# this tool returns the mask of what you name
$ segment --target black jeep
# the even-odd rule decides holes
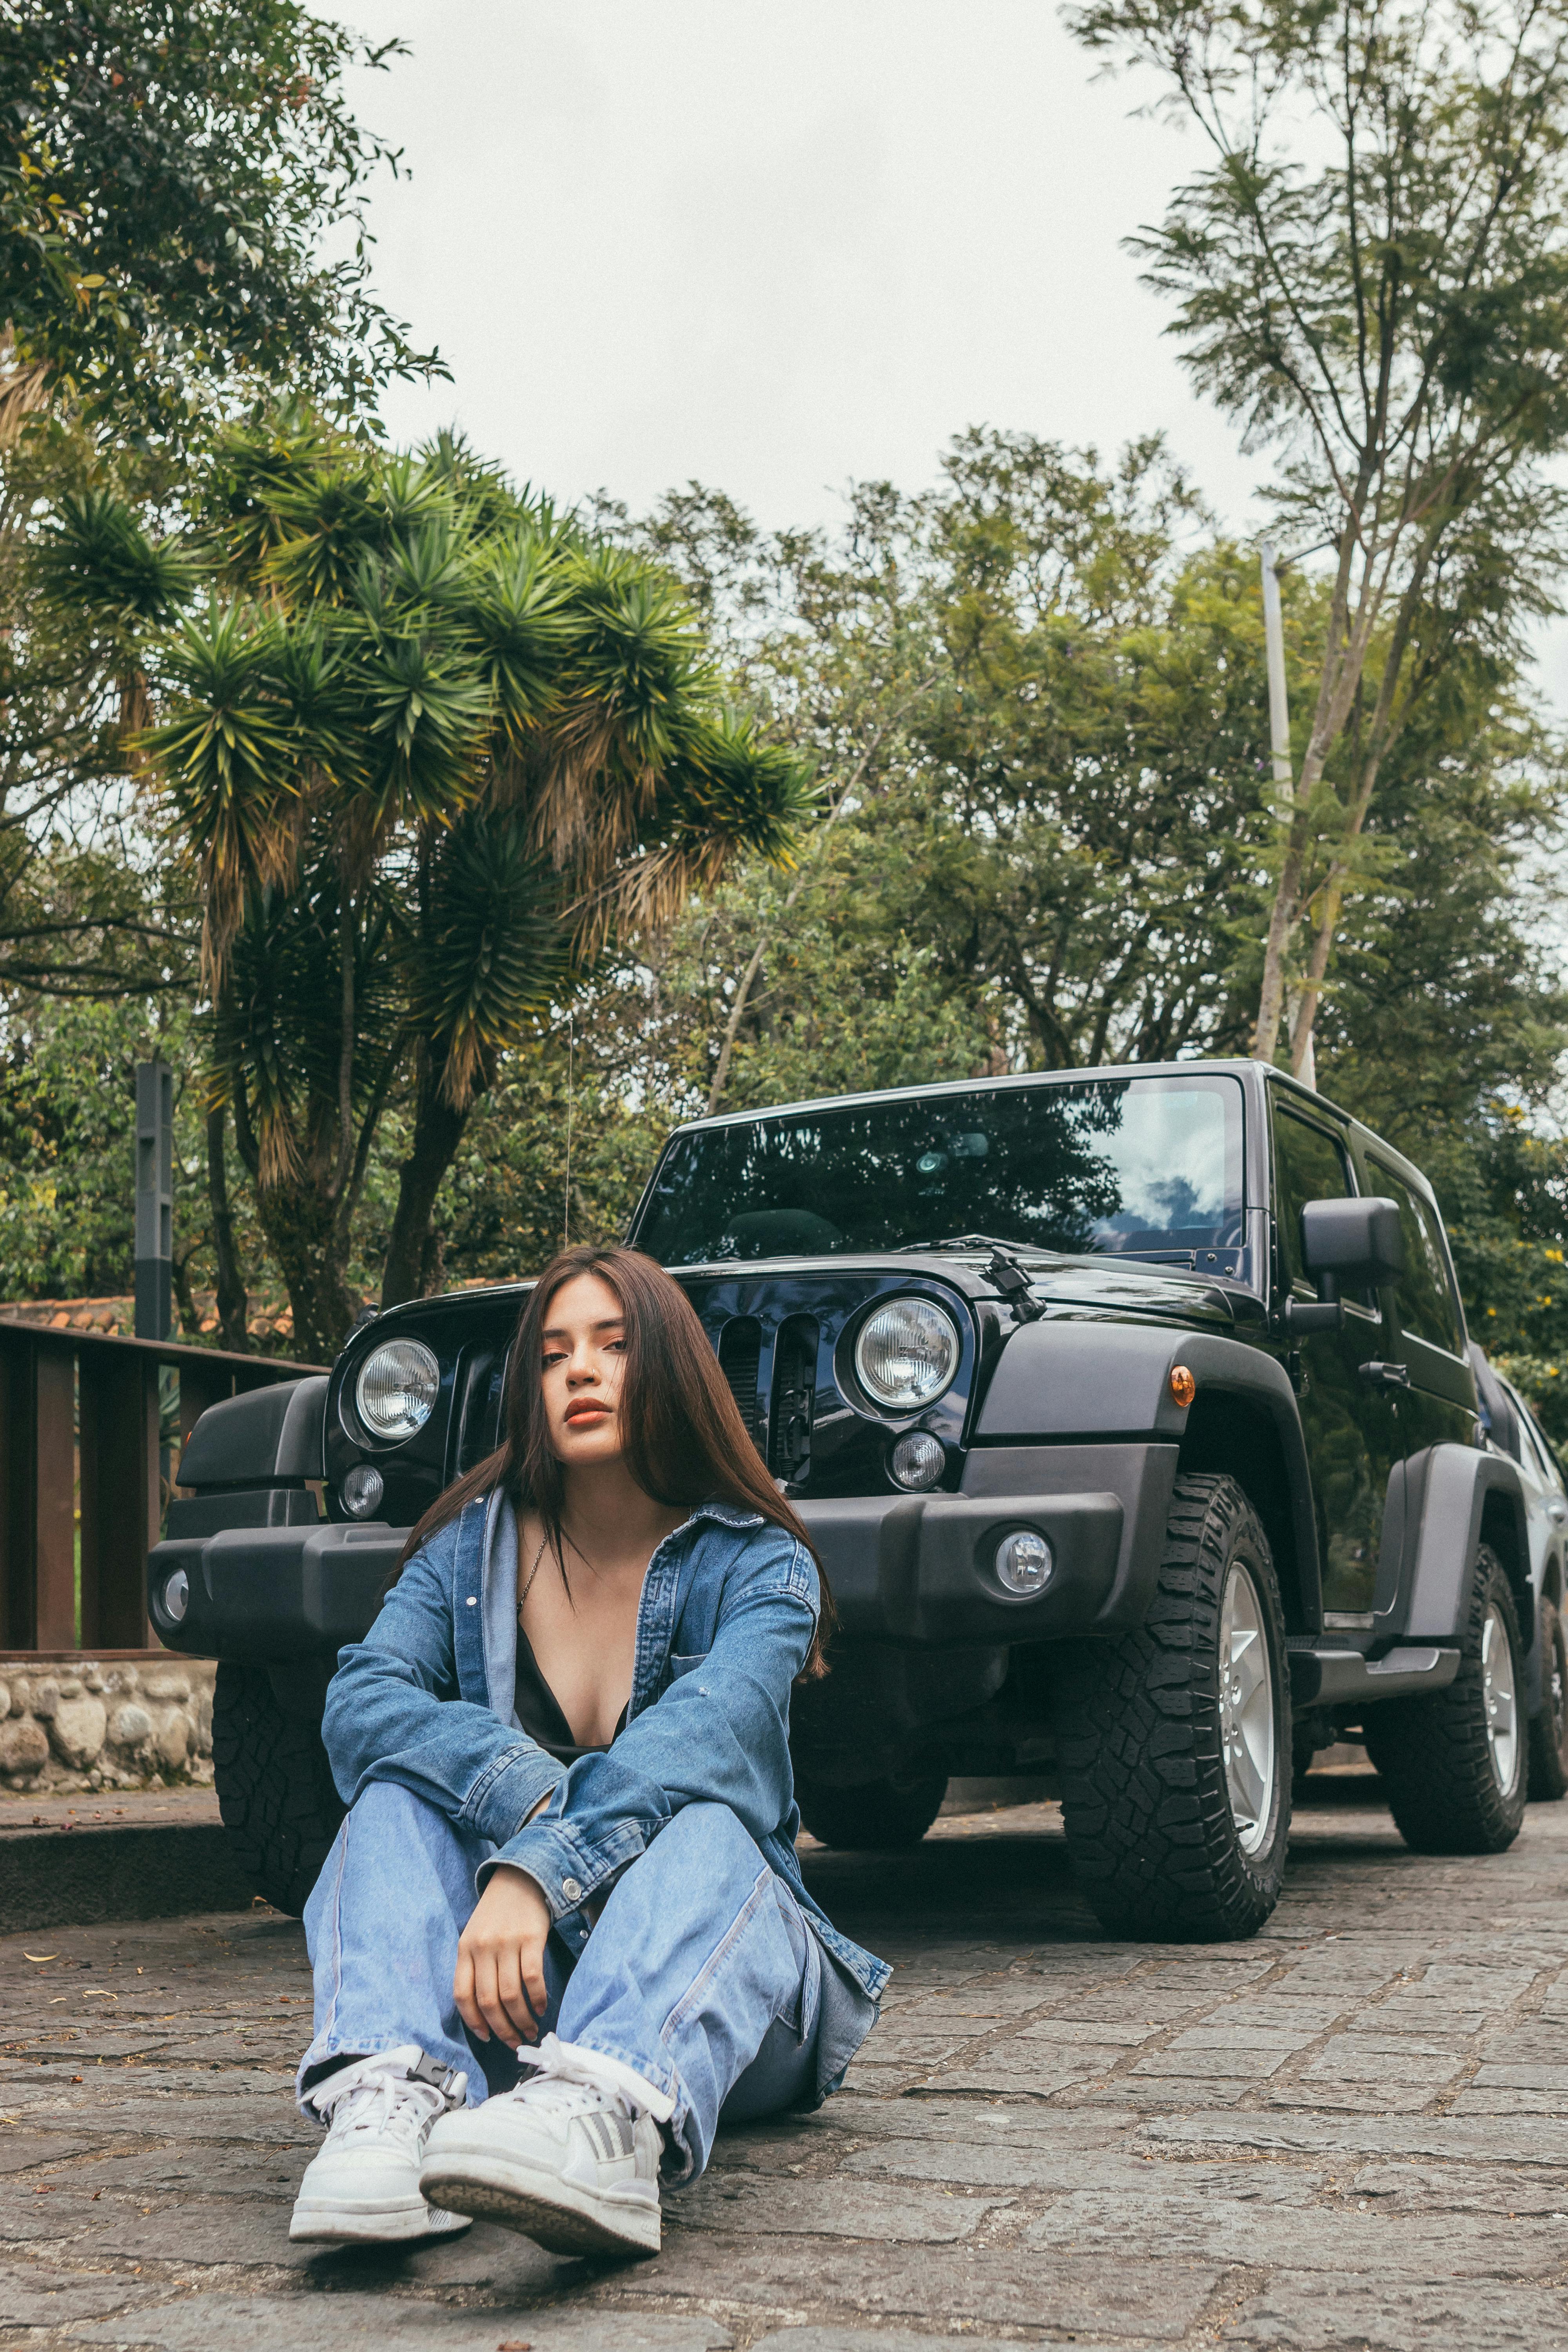
[[[1485,1435],[1442,1220],[1420,1171],[1323,1098],[1258,1063],[1195,1062],[912,1088],[697,1121],[671,1136],[627,1236],[679,1276],[698,1309],[756,1444],[814,1534],[841,1618],[829,1677],[798,1695],[794,1737],[803,1821],[831,1845],[885,1848],[922,1836],[952,1775],[1043,1774],[1055,1785],[1082,1886],[1106,1927],[1124,1936],[1236,1937],[1255,1932],[1279,1898],[1295,1772],[1348,1732],[1365,1739],[1405,1840],[1429,1853],[1497,1852],[1519,1832],[1526,1796],[1527,1716],[1546,1705],[1520,1467]],[[317,1729],[336,1649],[363,1633],[407,1529],[447,1482],[494,1447],[521,1283],[398,1307],[354,1332],[330,1375],[222,1402],[204,1415],[184,1454],[166,1537],[150,1559],[150,1612],[166,1644],[220,1660],[213,1744],[223,1815],[259,1890],[299,1909],[341,1814]]]

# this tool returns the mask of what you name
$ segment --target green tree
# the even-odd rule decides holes
[[[292,0],[66,0],[66,5],[7,9],[0,55],[0,318],[7,322],[6,372],[0,378],[0,443],[9,442],[22,415],[53,399],[104,431],[183,442],[198,427],[213,399],[259,383],[285,384],[349,414],[361,413],[386,380],[437,369],[370,295],[363,191],[370,173],[397,158],[353,118],[343,85],[351,69],[384,65],[403,45],[375,46]],[[321,258],[329,237],[341,257]]]
[[[156,582],[188,616],[139,640],[157,722],[141,740],[203,910],[203,952],[222,1088],[271,1249],[287,1279],[301,1351],[335,1348],[357,1308],[346,1270],[381,1120],[400,1086],[408,1086],[407,1145],[387,1249],[383,1301],[416,1295],[437,1273],[431,1216],[437,1194],[498,1059],[587,980],[611,942],[665,925],[696,881],[714,882],[738,850],[783,859],[811,799],[802,765],[723,707],[692,615],[656,565],[589,539],[447,441],[410,458],[346,438],[300,409],[224,438],[190,546],[156,543],[124,506],[98,495],[62,503],[46,571],[56,601],[151,610]]]
[[[1553,606],[1564,507],[1548,467],[1568,435],[1567,37],[1558,16],[1516,0],[1405,10],[1386,0],[1347,0],[1327,11],[1288,0],[1079,0],[1068,21],[1090,47],[1161,77],[1160,107],[1201,128],[1213,159],[1176,193],[1163,223],[1131,240],[1149,261],[1148,281],[1175,300],[1174,331],[1197,383],[1245,427],[1249,445],[1280,452],[1280,516],[1303,547],[1327,542],[1334,561],[1309,697],[1312,714],[1281,831],[1258,995],[1254,1050],[1273,1059],[1295,977],[1292,1066],[1304,1068],[1344,899],[1368,877],[1360,843],[1388,754],[1441,663],[1420,659],[1421,639],[1518,656],[1521,622]],[[1304,968],[1291,960],[1304,921],[1312,933]]]

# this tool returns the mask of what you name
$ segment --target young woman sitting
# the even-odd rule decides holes
[[[889,1969],[833,1929],[799,1877],[788,1729],[791,1685],[821,1672],[826,1596],[805,1528],[766,1475],[687,1296],[658,1265],[628,1250],[579,1248],[557,1257],[526,1301],[510,1360],[504,1445],[442,1496],[411,1536],[401,1570],[366,1640],[342,1652],[322,1729],[347,1815],[305,1912],[315,1990],[315,2034],[297,2076],[300,2110],[329,2131],[303,2179],[289,2232],[296,2241],[382,2242],[463,2228],[482,2214],[561,2252],[658,2250],[660,2182],[689,2182],[707,2164],[718,2124],[821,2103],[872,2026]]]

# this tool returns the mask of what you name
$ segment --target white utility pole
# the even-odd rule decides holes
[[[1265,540],[1260,547],[1273,777],[1277,789],[1287,793],[1292,790],[1293,781],[1281,607],[1276,551],[1272,541]],[[1307,1085],[1315,1087],[1315,1057],[1310,1039],[1300,1076]]]

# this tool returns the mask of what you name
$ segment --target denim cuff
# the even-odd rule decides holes
[[[470,1790],[460,1817],[489,1843],[500,1846],[515,1836],[522,1823],[544,1798],[553,1796],[566,1778],[565,1767],[532,1742],[505,1750]]]
[[[613,1879],[643,1851],[643,1839],[632,1824],[621,1824],[591,1850],[580,1844],[558,1815],[528,1822],[481,1864],[476,1879],[481,1889],[491,1870],[502,1864],[521,1869],[533,1879],[544,1895],[553,1920],[558,1922],[579,1908],[586,1899]]]

